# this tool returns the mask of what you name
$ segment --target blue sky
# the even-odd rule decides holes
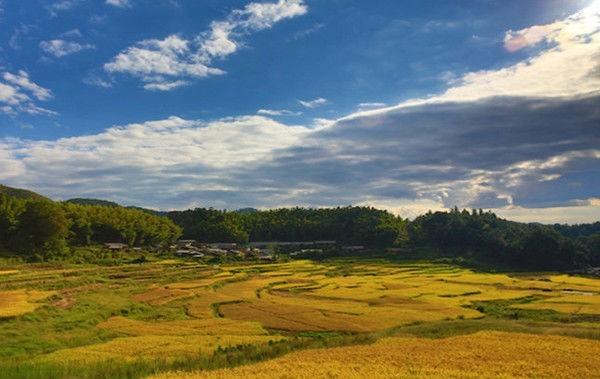
[[[510,218],[548,222],[578,222],[600,218],[598,98],[600,90],[600,6],[598,1],[412,1],[272,0],[268,1],[182,0],[3,0],[0,10],[0,182],[30,188],[60,199],[78,196],[98,197],[161,209],[213,206],[220,208],[368,204],[383,207],[407,216],[455,205],[491,208]]]

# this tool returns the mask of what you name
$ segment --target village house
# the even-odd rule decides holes
[[[346,251],[360,251],[365,250],[365,246],[359,245],[350,245],[346,246],[342,246],[342,249]]]
[[[334,245],[338,243],[333,240],[319,240],[317,241],[262,241],[250,242],[248,245],[255,248],[264,248],[272,246],[274,247],[279,246],[285,247],[290,246],[295,247],[295,246],[299,247],[306,246],[317,246]]]
[[[127,244],[121,243],[105,243],[104,246],[110,250],[122,250],[127,248],[128,246]]]
[[[235,243],[230,243],[220,242],[218,243],[211,243],[207,245],[210,247],[216,249],[229,250],[233,250],[237,248],[237,244]]]
[[[183,240],[179,240],[176,242],[176,246],[182,248],[188,248],[193,247],[193,246],[196,242],[195,240],[191,239],[185,239],[187,240],[181,239]]]

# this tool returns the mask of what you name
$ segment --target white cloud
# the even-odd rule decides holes
[[[106,0],[105,2],[106,4],[114,6],[123,8],[130,7],[131,5],[130,0]]]
[[[600,1],[595,0],[586,8],[578,12],[563,20],[558,20],[550,24],[536,25],[516,31],[509,30],[506,34],[504,40],[504,46],[507,51],[512,52],[520,50],[526,47],[532,46],[544,41],[555,43],[561,45],[584,42],[587,37],[598,32],[600,21]]]
[[[14,155],[15,145],[14,147],[10,141],[5,142],[0,141],[0,167],[2,171],[1,177],[2,175],[3,180],[12,180],[17,178],[24,173],[24,169],[23,165]]]
[[[5,81],[11,84],[13,84],[31,92],[39,100],[49,100],[52,96],[51,91],[36,84],[32,82],[26,72],[21,70],[17,74],[13,74],[8,72],[4,72],[2,76]]]
[[[86,84],[103,88],[110,88],[114,85],[111,81],[103,79],[95,75],[88,75],[81,81]]]
[[[412,99],[395,106],[374,110],[363,110],[345,118],[351,118],[356,116],[381,114],[401,108],[429,104],[437,104],[449,102],[469,102],[497,96],[550,97],[582,96],[600,92],[600,75],[592,75],[599,68],[598,57],[600,50],[600,0],[597,0],[588,7],[563,20],[551,24],[552,32],[543,37],[554,44],[536,55],[514,65],[499,69],[470,72],[450,82],[451,86],[444,93],[421,99]],[[508,31],[509,35],[517,33]]]
[[[21,48],[21,39],[25,38],[31,31],[36,29],[35,25],[21,24],[15,28],[13,32],[8,41],[8,44],[12,49],[17,50]]]
[[[181,80],[177,80],[175,81],[152,82],[144,85],[143,87],[148,90],[163,91],[169,91],[171,90],[179,87],[188,85],[190,83],[187,81]]]
[[[324,105],[328,103],[328,100],[324,98],[320,97],[312,100],[298,100],[299,103],[303,106],[307,108],[315,108]]]
[[[312,124],[313,128],[319,129],[322,128],[326,128],[331,126],[335,124],[336,120],[329,119],[323,118],[314,118]]]
[[[112,72],[127,73],[141,78],[145,81],[150,83],[154,82],[160,84],[165,82],[165,77],[205,77],[211,75],[219,75],[225,73],[218,69],[209,67],[203,63],[194,59],[190,52],[189,45],[189,41],[183,39],[176,35],[172,35],[162,40],[145,40],[138,43],[137,46],[131,47],[117,55],[114,60],[104,65],[105,70]]]
[[[501,217],[516,221],[525,222],[535,222],[551,224],[558,223],[578,224],[583,223],[596,222],[600,213],[600,204],[596,204],[590,203],[585,205],[577,206],[549,207],[541,208],[513,207],[509,207],[494,209],[492,210]]]
[[[76,6],[80,3],[80,0],[60,0],[54,2],[48,6],[47,5],[47,9],[52,17],[58,16],[58,12],[70,10]]]
[[[552,33],[558,31],[561,25],[549,24],[547,25],[537,25],[517,31],[508,31],[505,36],[504,43],[505,49],[510,52],[514,52],[529,46],[537,44],[543,40],[546,40]]]
[[[77,29],[72,29],[60,34],[60,37],[75,38],[80,38],[83,36],[79,29],[75,28]]]
[[[317,32],[326,26],[322,23],[318,23],[309,28],[298,31],[294,34],[292,39],[295,40],[301,39],[309,36]]]
[[[386,199],[377,198],[373,199],[369,199],[361,201],[356,205],[369,206],[381,209],[386,209],[395,214],[406,218],[413,219],[418,216],[426,213],[429,211],[435,212],[436,211],[443,211],[447,209],[443,203],[428,199]]]
[[[302,114],[302,112],[296,112],[288,110],[279,110],[263,109],[259,109],[256,113],[260,115],[273,116],[298,116]]]
[[[118,54],[114,59],[104,65],[106,71],[116,73],[129,74],[138,77],[148,83],[144,87],[148,89],[157,89],[164,87],[164,82],[176,83],[187,77],[200,78],[225,74],[223,70],[211,66],[216,58],[223,58],[236,52],[242,45],[242,38],[252,32],[271,28],[276,22],[306,14],[307,8],[302,0],[280,0],[275,3],[250,3],[243,8],[232,11],[225,20],[213,21],[209,30],[198,35],[192,41],[176,35],[169,36],[162,40],[155,39],[141,41]],[[164,77],[174,78],[178,80],[168,80]]]
[[[379,102],[366,102],[364,103],[359,103],[358,105],[358,109],[359,111],[370,110],[374,109],[383,108],[387,106],[387,104]]]
[[[110,188],[123,198],[131,195],[131,191],[140,191],[136,194],[149,193],[144,188],[147,183],[157,181],[151,190],[159,194],[174,191],[185,191],[212,188],[231,188],[241,190],[225,180],[231,178],[228,173],[239,168],[269,160],[277,150],[297,144],[310,129],[298,126],[287,126],[262,116],[247,116],[217,120],[209,123],[173,117],[163,120],[113,127],[95,135],[65,138],[54,141],[0,140],[0,146],[5,146],[4,150],[0,149],[0,181],[8,182],[25,187],[40,189],[52,196],[70,197],[80,193],[89,193],[99,189]],[[127,186],[114,186],[115,182],[127,182]]]
[[[442,95],[434,99],[438,101],[469,101],[491,96],[525,96],[554,97],[583,95],[600,90],[600,77],[590,77],[589,73],[599,64],[595,55],[600,49],[600,8],[598,0],[594,4],[562,21],[558,21],[550,25],[535,26],[515,33],[532,43],[536,43],[544,38],[556,44],[531,58],[512,66],[498,70],[474,72],[462,77],[461,85],[451,88]],[[514,36],[515,31],[508,34]]]
[[[75,53],[86,50],[93,49],[95,45],[89,44],[81,44],[76,42],[59,39],[54,39],[40,42],[40,48],[45,52],[49,54],[53,55],[58,58]]]
[[[0,80],[0,111],[9,114],[14,115],[21,112],[32,114],[56,114],[55,112],[42,108],[36,104],[36,100],[41,101],[46,101],[52,98],[52,94],[50,90],[40,86],[30,80],[29,76],[26,72],[21,70],[15,74],[8,72],[2,73],[2,80]]]

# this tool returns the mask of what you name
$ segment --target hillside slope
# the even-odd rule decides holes
[[[23,189],[15,188],[3,185],[0,184],[0,194],[4,194],[10,196],[22,199],[46,200],[50,200],[48,198],[32,191]]]

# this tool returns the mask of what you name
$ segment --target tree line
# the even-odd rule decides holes
[[[156,216],[140,210],[115,206],[85,205],[67,202],[55,202],[45,199],[22,199],[0,193],[0,248],[42,260],[67,254],[70,247],[116,242],[124,243],[130,246],[154,246],[167,245],[178,239],[181,234],[181,228],[165,217]]]
[[[304,241],[335,240],[341,243],[375,246],[388,246],[399,244],[406,235],[407,221],[386,211],[368,207],[344,207],[315,209],[295,207],[260,211],[253,210],[238,212],[201,208],[190,210],[168,212],[167,216],[183,229],[183,238],[194,239],[203,242],[229,242],[246,243],[250,241]]]
[[[249,209],[239,212],[200,208],[191,210],[170,212],[166,215],[183,229],[184,238],[205,242],[294,241],[336,240],[339,244],[363,245],[375,248],[392,247],[403,247],[405,251],[414,251],[412,257],[428,256],[458,257],[474,261],[514,268],[531,269],[561,270],[587,266],[600,266],[600,223],[577,225],[544,225],[532,223],[521,223],[501,219],[491,212],[461,210],[457,208],[442,212],[429,212],[410,221],[394,215],[386,211],[368,207],[344,207],[315,209],[295,207],[260,211]]]
[[[416,218],[408,227],[408,243],[413,247],[423,246],[430,247],[446,255],[467,258],[493,264],[525,269],[562,270],[588,266],[600,266],[600,223],[570,226],[566,225],[545,225],[534,223],[522,223],[505,220],[498,217],[493,213],[479,210],[468,211],[455,208],[447,212],[429,212]]]
[[[202,208],[162,213],[81,199],[71,202],[54,202],[43,197],[19,198],[0,192],[0,250],[7,250],[42,259],[67,253],[70,247],[86,246],[111,242],[119,242],[132,246],[166,247],[179,238],[192,239],[202,242],[233,242],[244,244],[250,241],[311,241],[334,240],[343,245],[364,245],[376,251],[389,247],[399,247],[413,257],[454,257],[503,266],[527,269],[562,270],[588,266],[600,266],[600,222],[578,225],[546,225],[508,221],[500,218],[491,212],[461,210],[457,208],[442,212],[429,212],[411,221],[376,208],[354,206],[330,208],[286,208],[267,210],[246,209],[242,211],[230,211]]]

